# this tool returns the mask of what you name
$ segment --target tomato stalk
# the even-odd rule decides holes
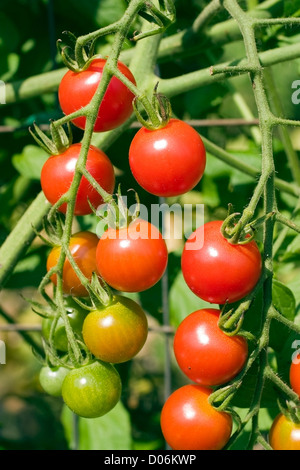
[[[255,28],[259,25],[280,24],[280,19],[269,21],[262,21],[248,17],[235,0],[224,0],[223,4],[226,9],[237,22],[240,28],[246,49],[247,59],[243,67],[236,66],[212,68],[212,73],[232,73],[244,71],[249,73],[252,84],[258,112],[261,134],[262,156],[262,166],[259,180],[249,204],[243,212],[239,221],[231,231],[230,236],[234,233],[232,241],[237,242],[243,230],[253,217],[261,198],[263,198],[265,219],[263,226],[263,248],[264,276],[260,282],[263,292],[263,306],[261,314],[261,331],[258,345],[251,354],[242,374],[242,379],[255,361],[258,365],[258,374],[254,397],[248,413],[243,422],[243,427],[252,418],[252,431],[249,443],[251,449],[260,435],[258,427],[258,417],[264,384],[267,378],[271,380],[284,391],[289,398],[299,405],[299,398],[287,385],[280,383],[268,364],[268,354],[267,350],[269,342],[270,326],[275,317],[274,308],[272,303],[273,251],[273,234],[276,221],[286,224],[298,232],[299,227],[291,221],[286,220],[277,210],[275,191],[275,169],[272,144],[273,128],[278,125],[292,125],[290,120],[275,117],[272,113],[267,98],[263,78],[263,71],[257,49],[255,38]],[[218,398],[225,398],[220,407],[228,406],[240,385],[241,378],[237,377],[233,384],[223,389],[219,389],[212,395],[211,400]],[[237,436],[233,435],[229,443],[229,447]],[[293,24],[293,19],[281,22]],[[274,214],[276,217],[268,217],[268,214]],[[294,125],[299,125],[299,122],[293,122]],[[242,318],[237,315],[238,322]],[[228,223],[232,222],[229,216]]]

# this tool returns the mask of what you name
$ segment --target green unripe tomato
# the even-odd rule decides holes
[[[116,405],[120,398],[122,386],[120,377],[117,371],[113,365],[100,361],[95,361],[89,364],[72,370],[66,377],[63,383],[62,390],[62,396],[65,403],[73,412],[82,417],[87,418],[96,418],[104,415],[110,411]]]
[[[58,397],[62,395],[62,385],[65,378],[70,371],[70,369],[63,367],[59,367],[51,368],[48,366],[44,366],[41,370],[39,376],[40,383],[45,392],[52,396]]]
[[[84,320],[87,314],[87,311],[83,309],[71,299],[69,297],[66,301],[67,304],[66,307],[69,320],[74,333],[81,337],[81,333]],[[60,317],[58,320],[53,338],[54,347],[58,350],[64,352],[68,352],[68,342],[63,319]],[[42,324],[42,333],[45,339],[49,341],[51,326],[53,318],[49,317],[43,319]]]

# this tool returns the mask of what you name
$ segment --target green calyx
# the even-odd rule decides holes
[[[62,126],[56,126],[53,120],[50,123],[50,138],[33,122],[33,129],[29,128],[30,133],[39,146],[51,155],[58,155],[63,153],[69,148],[73,141],[71,126],[69,122],[67,124],[67,133]]]
[[[162,94],[157,92],[158,82],[154,89],[151,104],[145,96],[140,97],[136,97],[133,101],[133,108],[136,115],[137,119],[146,129],[151,130],[156,130],[164,127],[168,124],[170,119],[172,115],[172,110],[171,105],[169,100],[166,96]],[[142,111],[139,110],[139,105],[142,105],[144,111],[146,111],[147,119],[142,116]]]
[[[60,54],[63,62],[67,67],[69,69],[76,73],[78,73],[84,70],[88,67],[90,63],[93,58],[95,45],[95,40],[91,40],[87,45],[77,48],[77,39],[75,35],[69,31],[64,31],[63,33],[67,39],[66,44],[61,38],[57,42],[57,47]]]

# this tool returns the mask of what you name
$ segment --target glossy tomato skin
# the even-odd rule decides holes
[[[230,414],[217,411],[209,404],[208,400],[211,390],[205,387],[193,384],[183,386],[172,393],[164,404],[161,415],[161,426],[162,432],[166,441],[173,450],[221,450],[225,446],[229,439],[232,431],[232,418]]]
[[[271,447],[275,450],[300,450],[300,424],[297,424],[287,418],[281,412],[275,419],[272,425],[269,436],[269,440]]]
[[[62,389],[62,397],[67,406],[76,414],[85,418],[96,418],[102,416],[110,411],[116,405],[120,398],[122,385],[120,377],[116,369],[111,364],[99,361],[95,361],[87,365],[71,370],[63,382]]]
[[[84,320],[88,312],[82,308],[69,296],[65,298],[66,309],[70,324],[75,334],[80,338],[81,336],[82,328]],[[59,317],[56,326],[52,339],[54,347],[59,351],[68,352],[68,341],[65,328],[65,325],[62,317]],[[52,322],[55,318],[50,316],[42,319],[42,333],[44,338],[49,341]]]
[[[248,353],[248,347],[247,342],[242,336],[227,336],[218,326],[218,322],[220,315],[220,311],[216,309],[203,309],[194,312],[187,316],[181,323],[175,332],[174,341],[174,353],[178,364],[180,368],[189,379],[201,385],[210,387],[220,385],[230,381],[240,372],[246,361]]]
[[[60,397],[62,394],[62,385],[65,378],[70,371],[71,370],[64,367],[59,367],[51,368],[48,366],[44,366],[41,370],[39,376],[40,383],[45,392],[52,396],[56,397]]]
[[[300,398],[300,355],[298,355],[299,362],[292,362],[290,368],[289,379],[290,377],[290,383],[292,388],[299,396]]]
[[[98,244],[96,256],[98,272],[109,285],[118,291],[129,292],[140,292],[150,288],[156,284],[164,274],[168,260],[168,253],[166,244],[160,232],[155,226],[144,220],[137,219],[124,228],[118,229],[109,228],[101,237]]]
[[[103,361],[113,363],[120,363],[128,361],[134,357],[142,348],[146,342],[148,331],[148,324],[146,315],[140,305],[131,299],[121,296],[115,296],[109,305],[89,313],[84,321],[82,333],[85,344],[94,356]]]
[[[171,119],[165,127],[155,130],[149,130],[143,127],[137,132],[132,141],[129,152],[129,161],[131,170],[133,175],[142,188],[150,193],[158,196],[167,197],[176,196],[187,192],[194,188],[202,177],[205,169],[206,161],[206,153],[204,145],[200,136],[191,126],[184,122],[176,119]]]
[[[43,166],[41,174],[41,186],[47,200],[53,205],[68,191],[74,178],[75,168],[81,149],[81,143],[71,145],[65,152],[58,155],[54,155],[47,159]],[[113,193],[115,185],[115,177],[113,165],[105,153],[96,147],[91,145],[88,152],[86,168],[89,172],[103,189],[110,194]],[[76,215],[84,215],[92,213],[91,205],[96,208],[103,203],[103,199],[99,194],[84,177],[82,177],[77,194],[74,213]],[[59,212],[66,213],[67,208],[67,204],[63,203],[59,208]]]
[[[222,221],[213,221],[205,224],[197,229],[189,238],[185,244],[182,256],[181,265],[184,278],[189,288],[199,297],[208,302],[218,304],[222,304],[235,302],[241,299],[251,292],[257,283],[260,277],[262,268],[262,262],[260,253],[257,245],[254,240],[245,245],[232,245],[224,238],[221,232]],[[201,238],[202,234],[204,238],[201,244]]]
[[[100,58],[92,61],[86,70],[79,72],[68,71],[62,79],[58,91],[59,103],[64,114],[68,115],[86,106],[92,99],[98,87],[101,80],[106,60]],[[133,111],[132,104],[134,96],[130,90],[118,79],[114,76],[111,80],[106,91],[102,102],[100,106],[94,128],[94,132],[101,132],[113,129],[121,125],[129,118]],[[126,65],[118,61],[118,70],[135,85],[136,83],[133,75]],[[83,115],[71,121],[79,128],[85,129],[86,119]]]
[[[97,272],[96,261],[96,252],[99,239],[94,233],[87,231],[82,231],[71,236],[69,245],[71,253],[79,268],[86,278],[91,279],[93,272]],[[63,292],[69,295],[81,297],[86,297],[88,293],[85,287],[81,283],[77,275],[71,265],[68,259],[65,259],[62,276],[63,280]],[[56,266],[62,249],[58,246],[51,249],[47,259],[47,272],[53,267]],[[57,275],[53,274],[51,280],[56,286],[57,282]]]

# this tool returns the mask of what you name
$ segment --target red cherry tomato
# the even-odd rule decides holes
[[[90,280],[92,276],[93,272],[97,272],[96,261],[96,251],[99,240],[95,234],[87,231],[82,231],[71,236],[69,245],[71,253],[84,276]],[[62,276],[63,280],[63,289],[64,293],[75,296],[84,297],[89,294],[78,278],[68,259],[66,259],[64,264]],[[50,251],[47,261],[47,272],[53,267],[56,266],[62,249],[58,246]],[[51,280],[56,286],[57,282],[57,276],[55,274],[51,276]]]
[[[147,318],[142,308],[134,300],[121,296],[115,296],[110,304],[100,309],[96,310],[90,312],[85,319],[82,332],[85,343],[89,350],[94,356],[103,361],[113,363],[122,363],[130,360],[141,350],[144,345],[147,338],[148,330]]]
[[[61,108],[64,113],[68,115],[86,106],[92,99],[100,83],[106,61],[107,60],[99,58],[92,61],[86,70],[78,72],[74,72],[70,70],[64,75],[59,86],[58,95]],[[100,106],[94,128],[94,132],[101,132],[113,129],[121,125],[129,118],[133,111],[132,104],[134,97],[133,93],[118,79],[114,76],[111,80],[105,93],[104,97]],[[118,62],[118,70],[135,85],[135,80],[131,72],[125,64]],[[86,118],[82,116],[71,121],[80,129],[85,129]]]
[[[184,278],[189,288],[199,297],[211,303],[222,304],[235,302],[241,299],[251,292],[257,283],[261,275],[262,263],[261,256],[257,245],[254,240],[245,245],[234,245],[229,243],[223,236],[221,232],[222,221],[213,221],[205,224],[197,229],[190,237],[185,244],[182,256],[182,270]],[[202,233],[204,238],[201,240]]]
[[[43,166],[41,174],[41,186],[46,198],[51,204],[55,204],[69,189],[73,180],[76,165],[81,149],[81,144],[72,144],[66,151],[59,155],[52,156],[47,160]],[[94,146],[90,146],[86,164],[86,168],[105,191],[112,194],[115,186],[115,178],[113,165],[104,152]],[[74,215],[84,215],[93,213],[88,201],[96,208],[104,201],[99,193],[95,190],[87,180],[83,177],[80,183],[76,199]],[[60,206],[59,211],[65,213],[68,205],[64,203]]]
[[[221,450],[227,443],[230,437],[232,430],[232,418],[230,414],[217,411],[210,405],[208,400],[211,390],[199,385],[185,385],[172,393],[164,404],[161,415],[161,429],[166,441],[173,450]]]
[[[176,196],[187,192],[196,186],[203,175],[206,163],[206,154],[204,145],[200,136],[191,126],[184,122],[176,119],[171,119],[165,127],[155,130],[149,130],[145,128],[141,128],[134,137],[131,144],[129,152],[129,161],[131,170],[138,183],[148,192],[158,196],[167,197]]]
[[[290,368],[290,376],[289,374],[290,379],[290,383],[292,388],[299,396],[300,398],[300,355],[298,355],[299,362],[292,362]]]
[[[218,326],[220,311],[216,309],[203,309],[194,312],[187,316],[181,323],[177,329],[174,338],[174,351],[177,362],[180,368],[192,381],[204,386],[215,386],[223,384],[229,381],[237,375],[244,365],[247,358],[248,350],[248,346],[246,340],[242,337],[237,335],[231,337],[225,334]]]
[[[270,446],[275,450],[300,450],[300,424],[297,424],[289,419],[281,413],[275,418],[270,431],[269,438]]]
[[[104,233],[99,241],[96,254],[97,268],[99,273],[106,282],[109,285],[117,290],[125,292],[141,292],[153,286],[160,280],[164,273],[167,265],[168,255],[166,244],[159,230],[153,225],[142,219],[137,219],[124,228],[117,229],[110,228]]]

